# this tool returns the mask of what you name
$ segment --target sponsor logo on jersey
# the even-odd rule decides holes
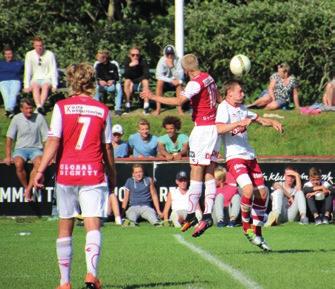
[[[76,114],[85,115],[96,116],[102,118],[103,118],[104,114],[104,109],[100,107],[92,105],[74,104],[70,104],[68,105],[64,105],[64,113],[67,115]]]

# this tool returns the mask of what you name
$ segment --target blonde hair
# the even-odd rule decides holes
[[[182,57],[181,62],[183,68],[188,71],[195,71],[199,69],[199,65],[197,57],[193,54],[187,54]]]
[[[214,172],[214,176],[216,181],[225,181],[226,177],[227,171],[224,167],[218,166],[219,167],[215,168]]]
[[[70,94],[80,94],[93,95],[95,90],[95,72],[94,67],[87,63],[81,63],[79,64],[71,65],[66,69],[67,83],[70,90]]]
[[[133,164],[132,169],[132,171],[133,173],[136,168],[141,168],[144,173],[144,166],[142,164],[136,163],[138,164]]]
[[[96,57],[99,55],[97,54],[102,54],[106,56],[107,57],[111,56],[110,55],[108,50],[104,49],[101,49],[97,51]]]
[[[138,128],[140,125],[147,125],[150,129],[150,122],[146,119],[140,119],[137,124]]]
[[[291,70],[289,64],[285,62],[284,62],[280,64],[279,63],[279,67],[283,69],[283,71],[288,73],[290,75]]]

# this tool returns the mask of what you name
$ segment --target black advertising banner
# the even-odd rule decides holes
[[[45,188],[39,192],[35,192],[35,202],[25,202],[23,195],[24,191],[23,187],[21,187],[17,178],[14,165],[8,167],[4,164],[0,164],[0,215],[7,216],[42,215],[50,215],[54,196],[54,166],[49,167],[45,176]],[[175,186],[175,176],[180,170],[184,170],[189,176],[190,168],[188,162],[143,162],[144,170],[146,175],[154,178],[159,199],[162,208],[165,202],[167,194],[171,188]],[[303,183],[307,181],[309,168],[313,166],[322,169],[322,178],[332,183],[335,172],[335,163],[315,162],[316,163],[306,162],[266,162],[260,163],[266,183],[269,189],[274,182],[282,180],[285,167],[290,165],[297,169],[301,175]],[[120,202],[123,200],[124,192],[123,186],[128,178],[131,177],[133,162],[119,162],[116,164],[117,176],[117,185],[114,190],[117,195]],[[31,165],[27,164],[27,169],[31,170]]]

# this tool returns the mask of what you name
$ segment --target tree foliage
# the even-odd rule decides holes
[[[222,82],[231,76],[228,71],[229,61],[234,54],[241,53],[248,55],[252,63],[252,69],[249,75],[244,78],[248,93],[255,95],[267,85],[269,77],[277,63],[285,61],[291,65],[294,73],[300,80],[302,96],[306,101],[311,102],[319,97],[325,83],[334,69],[335,55],[335,2],[331,0],[276,0],[233,1],[213,0],[187,0],[185,4],[185,52],[192,52],[197,54],[204,69],[208,69],[218,81]],[[46,0],[1,0],[0,5],[0,43],[12,45],[21,59],[31,47],[31,40],[34,35],[38,34],[45,38],[46,46],[55,52],[60,66],[64,67],[71,63],[82,61],[93,62],[96,51],[101,48],[109,49],[113,57],[123,63],[130,46],[135,44],[141,47],[151,67],[155,67],[163,47],[169,43],[174,43],[174,0],[144,0],[140,1],[120,0],[64,0],[60,1]]]

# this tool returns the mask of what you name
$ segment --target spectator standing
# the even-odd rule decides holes
[[[188,177],[185,171],[179,171],[176,176],[176,180],[175,180],[177,187],[173,189],[168,193],[163,213],[164,219],[164,224],[167,224],[169,221],[169,212],[171,208],[172,210],[170,215],[170,219],[175,227],[180,228],[182,224],[186,221],[189,193],[188,186]],[[201,220],[202,214],[200,207],[198,202],[196,212],[196,216],[198,220]]]
[[[256,122],[264,126],[270,126],[282,133],[282,126],[278,121],[261,117],[249,110],[243,105],[244,97],[244,92],[241,84],[237,81],[231,81],[225,85],[225,93],[226,97],[224,101],[220,103],[216,118],[217,128],[218,134],[223,134],[222,138],[224,146],[225,158],[227,161],[227,169],[233,176],[242,190],[241,205],[241,210],[243,233],[250,242],[265,251],[271,251],[271,249],[262,236],[262,229],[264,217],[266,210],[267,194],[268,194],[261,169],[257,162],[254,149],[250,145],[248,141],[247,128],[252,122]],[[250,219],[252,219],[253,225],[251,228]]]
[[[137,158],[150,157],[156,157],[157,153],[158,138],[150,133],[150,124],[148,120],[144,119],[140,119],[137,124],[138,132],[129,136],[128,143],[130,147],[132,152],[132,156]]]
[[[112,128],[113,139],[112,143],[114,151],[114,158],[124,158],[129,157],[129,147],[128,142],[122,140],[122,137],[124,133],[123,131],[123,127],[119,124],[115,124]]]
[[[300,224],[308,224],[308,219],[306,215],[306,201],[305,196],[302,190],[302,187],[300,175],[296,170],[289,166],[285,168],[285,169],[283,182],[275,182],[273,185],[274,192],[271,194],[272,200],[272,210],[269,215],[265,226],[272,226],[272,225],[287,221],[292,222],[296,220],[299,215],[300,219]]]
[[[216,195],[214,205],[214,209],[213,214],[217,224],[217,227],[221,228],[226,225],[224,215],[224,211],[228,212],[229,216],[229,222],[226,227],[236,227],[236,220],[240,213],[240,200],[241,198],[238,191],[237,184],[235,179],[231,173],[226,171],[226,169],[222,167],[217,167],[214,172],[216,183]]]
[[[125,63],[124,70],[125,68],[124,75],[124,90],[126,98],[126,113],[129,113],[131,108],[131,98],[134,91],[139,91],[142,86],[142,91],[149,91],[149,81],[150,77],[148,65],[145,59],[140,55],[140,49],[136,47],[132,47],[129,51],[128,58]],[[149,101],[145,96],[143,106],[145,115],[149,110]]]
[[[182,89],[182,85],[184,77],[184,72],[179,59],[176,55],[174,46],[168,44],[163,51],[163,56],[159,60],[156,67],[156,77],[157,81],[156,86],[156,95],[160,96],[164,96],[164,91],[176,91],[176,95],[178,95]],[[156,109],[154,113],[156,115],[160,115],[161,106],[160,102],[156,102]],[[178,114],[183,115],[182,106],[177,106]]]
[[[219,95],[215,81],[208,73],[200,71],[197,57],[193,54],[188,54],[182,57],[181,63],[184,71],[190,79],[185,88],[176,98],[159,96],[153,95],[150,91],[142,92],[141,96],[149,98],[157,102],[169,105],[181,105],[190,100],[193,111],[192,118],[195,124],[189,139],[191,174],[188,214],[185,222],[181,230],[184,232],[197,223],[195,215],[195,209],[202,193],[203,183],[205,183],[205,207],[202,219],[195,228],[192,236],[197,237],[203,234],[213,224],[212,213],[216,189],[214,174],[215,163],[219,152],[220,142],[215,124],[216,108],[217,102],[221,101],[221,96]]]
[[[324,94],[323,97],[323,104],[327,106],[335,106],[335,76],[333,76],[332,80],[328,82],[325,88]]]
[[[97,83],[95,99],[102,101],[104,93],[108,93],[115,92],[116,96],[115,97],[115,114],[119,116],[122,114],[121,108],[122,104],[122,99],[123,93],[119,75],[119,69],[118,65],[115,61],[111,61],[109,56],[109,52],[106,50],[98,50],[97,57],[98,61],[95,65]]]
[[[43,157],[35,179],[35,186],[43,187],[43,175],[50,161],[57,155],[57,166],[56,185],[57,203],[59,214],[59,221],[58,238],[56,242],[57,255],[60,274],[60,285],[57,289],[71,289],[70,276],[72,257],[72,238],[74,223],[74,217],[78,215],[80,208],[86,231],[86,240],[85,251],[87,270],[85,281],[86,288],[102,289],[101,283],[97,277],[97,270],[100,257],[101,245],[100,218],[106,217],[108,191],[113,190],[115,179],[111,126],[111,120],[108,107],[92,98],[95,87],[95,72],[93,66],[83,63],[70,66],[67,70],[67,79],[72,96],[56,103],[53,111],[48,139]],[[109,184],[108,189],[107,180]]]
[[[159,155],[169,160],[180,160],[184,157],[188,156],[189,145],[188,144],[188,136],[178,132],[181,128],[181,121],[179,118],[172,116],[168,116],[163,119],[162,126],[166,129],[166,134],[158,138],[158,151]]]
[[[250,108],[255,106],[258,107],[264,107],[265,109],[274,110],[289,107],[290,100],[293,96],[293,100],[295,108],[296,109],[300,108],[298,92],[298,84],[297,80],[293,74],[291,76],[290,67],[287,63],[283,63],[278,65],[277,72],[271,75],[268,90],[264,91],[261,97],[247,107]]]
[[[124,186],[125,188],[125,194],[122,206],[123,213],[127,207],[129,201],[129,207],[125,214],[127,219],[124,223],[125,226],[132,225],[137,225],[138,218],[141,217],[146,220],[151,224],[156,226],[160,224],[156,214],[160,217],[164,217],[162,213],[159,206],[159,202],[157,194],[152,178],[145,176],[143,166],[140,164],[134,164],[132,168],[132,177],[128,178]],[[154,209],[152,206],[153,203]]]
[[[0,92],[3,98],[4,105],[5,111],[7,117],[12,118],[15,114],[15,108],[17,103],[17,99],[21,88],[21,81],[23,69],[23,62],[19,60],[14,60],[14,53],[12,47],[6,46],[3,50],[3,54],[4,60],[0,60]]]
[[[13,159],[16,169],[16,173],[19,180],[24,189],[24,195],[27,201],[32,201],[32,191],[34,178],[40,163],[43,152],[43,143],[47,140],[48,130],[48,126],[46,121],[42,115],[33,112],[33,102],[28,98],[23,98],[20,102],[20,107],[21,113],[14,116],[10,123],[6,136],[6,157],[4,161],[7,165],[10,165]],[[27,179],[27,173],[25,169],[25,163],[30,160],[33,164],[33,167],[29,177],[29,182]],[[13,153],[11,152],[14,141],[16,141]]]
[[[309,181],[304,184],[303,188],[303,192],[305,193],[308,206],[314,218],[316,225],[325,224],[329,224],[330,216],[332,205],[332,188],[331,184],[326,181],[322,180],[321,170],[317,168],[313,167],[309,171]],[[320,209],[318,211],[318,205]]]
[[[58,83],[58,76],[56,60],[54,54],[49,50],[45,50],[43,41],[41,37],[35,36],[33,39],[33,47],[34,49],[26,53],[25,59],[24,74],[24,92],[28,93],[32,92],[34,101],[38,112],[44,115],[47,114],[45,110],[44,105],[48,96],[50,89],[54,92],[56,91]]]

